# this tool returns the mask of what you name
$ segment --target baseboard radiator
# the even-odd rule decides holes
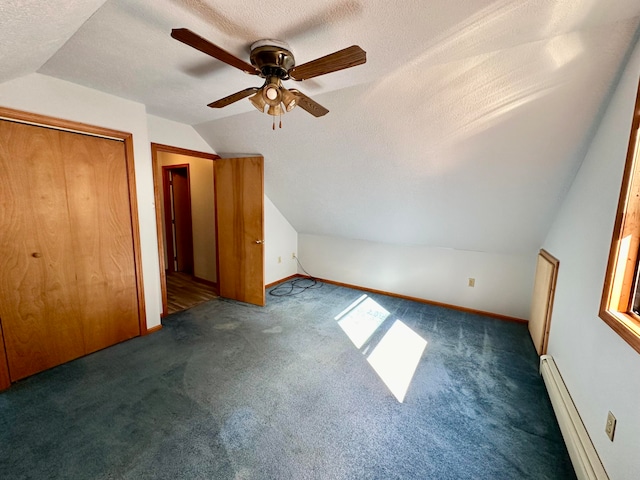
[[[579,480],[608,480],[608,476],[593,445],[553,358],[547,354],[540,357],[540,373],[543,378],[573,466]]]

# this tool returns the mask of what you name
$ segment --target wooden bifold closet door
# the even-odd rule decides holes
[[[124,142],[116,140],[8,121],[0,120],[0,176],[2,183],[0,201],[0,316],[11,380],[17,380],[140,334],[140,317],[129,187]]]

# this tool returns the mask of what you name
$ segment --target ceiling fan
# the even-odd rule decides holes
[[[249,96],[249,100],[259,111],[273,116],[275,130],[275,117],[280,116],[298,106],[316,117],[324,115],[330,111],[296,89],[286,89],[281,82],[285,80],[301,81],[366,63],[366,52],[355,45],[297,66],[288,44],[275,40],[260,40],[251,45],[250,64],[217,46],[186,28],[172,29],[171,36],[175,39],[251,75],[256,75],[265,79],[263,86],[248,88],[208,104],[212,108],[222,108]]]

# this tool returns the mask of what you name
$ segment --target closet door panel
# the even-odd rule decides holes
[[[129,192],[124,143],[120,141],[83,135],[69,134],[64,138],[63,149],[66,153],[64,161],[69,202],[70,223],[80,309],[82,318],[86,353],[96,351],[140,334],[137,288]]]
[[[13,381],[81,356],[85,351],[82,333],[82,323],[75,280],[74,249],[71,238],[63,153],[61,137],[66,134],[57,130],[0,120],[0,178],[6,179],[1,183],[0,206],[0,319],[2,324],[10,375]]]

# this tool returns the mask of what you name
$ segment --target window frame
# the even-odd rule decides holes
[[[640,316],[632,312],[635,276],[640,258],[640,98],[640,83],[639,81],[624,171],[605,278],[599,316],[634,349],[640,354]]]

